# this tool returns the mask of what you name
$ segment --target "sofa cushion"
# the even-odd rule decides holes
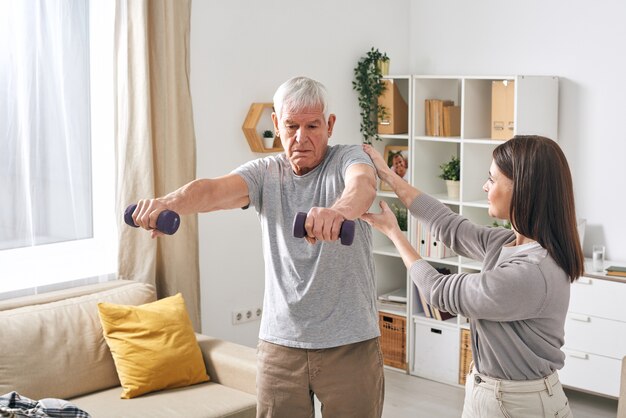
[[[208,373],[212,381],[243,391],[256,396],[256,374],[257,370],[256,361],[256,349],[220,339],[200,334],[196,335],[206,365]]]
[[[121,394],[122,398],[129,399],[153,391],[169,388],[177,388],[208,381],[205,365],[182,295],[179,293],[173,296],[139,306],[133,306],[104,303],[97,304],[106,341],[111,351],[123,390]]]
[[[0,311],[3,311],[27,306],[38,305],[63,300],[96,293],[131,284],[136,282],[128,280],[111,280],[97,283],[65,288],[65,289],[46,292],[32,295],[0,300]]]
[[[119,399],[119,387],[71,399],[72,403],[91,414],[93,418],[158,418],[163,417],[208,418],[217,417],[254,418],[256,414],[256,396],[215,383],[209,382],[183,388],[173,389],[151,393],[132,399]]]
[[[15,391],[32,399],[53,398],[66,399],[83,394],[119,385],[116,369],[104,338],[97,311],[97,303],[104,302],[131,304],[142,304],[156,300],[154,288],[147,284],[128,281],[121,286],[82,296],[8,310],[0,312],[0,387],[0,394]]]

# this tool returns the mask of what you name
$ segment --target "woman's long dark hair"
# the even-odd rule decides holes
[[[584,273],[584,257],[578,233],[571,173],[565,156],[556,142],[542,136],[516,136],[497,147],[493,152],[494,162],[505,176],[513,181],[513,190],[509,216],[513,227],[521,234],[537,241],[566,273],[572,282]]]

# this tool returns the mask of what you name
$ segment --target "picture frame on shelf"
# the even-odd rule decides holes
[[[408,182],[409,164],[409,153],[408,146],[398,145],[387,145],[384,150],[384,159],[391,170]],[[392,188],[386,183],[381,180],[380,183],[380,191],[392,191]]]

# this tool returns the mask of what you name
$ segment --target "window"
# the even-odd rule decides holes
[[[0,293],[103,275],[115,271],[116,241],[114,211],[114,154],[112,77],[113,63],[113,10],[111,5],[85,0],[38,0],[29,2],[0,1],[0,166],[0,192],[3,197],[0,214]]]

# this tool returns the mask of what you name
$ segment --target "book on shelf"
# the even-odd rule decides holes
[[[452,314],[445,311],[440,310],[431,306],[431,309],[434,315],[435,319],[439,320],[444,321],[448,319],[455,318],[456,316]]]
[[[407,302],[407,298],[406,287],[403,287],[381,296],[383,296],[387,299],[391,301],[402,302],[406,303]]]
[[[377,311],[390,312],[400,316],[407,316],[407,310],[406,303],[388,301],[384,301],[378,300],[377,303]]]
[[[615,266],[611,266],[606,269],[606,273],[609,276],[626,277],[626,267]]]
[[[443,137],[453,137],[460,136],[460,106],[444,106],[443,109]]]
[[[377,304],[378,309],[388,310],[401,312],[405,312],[406,310],[406,303],[389,301],[387,300],[379,300],[378,299]]]
[[[418,246],[417,250],[422,257],[439,259],[451,257],[456,255],[452,250],[440,241],[436,240],[435,236],[429,232],[421,222],[417,222],[416,235]]]
[[[401,288],[391,292],[379,295],[377,299],[377,308],[380,310],[386,310],[396,312],[401,314],[406,315],[406,307],[407,303],[406,292],[406,288]]]
[[[425,99],[425,123],[427,136],[460,136],[460,106],[454,106],[454,100]]]
[[[457,316],[442,310],[440,310],[427,303],[426,299],[423,294],[423,293],[416,289],[418,296],[416,302],[417,305],[423,310],[425,317],[439,320],[444,321],[451,318],[455,318]],[[437,268],[438,271],[443,274],[450,274],[450,270],[444,267],[442,268]]]
[[[425,317],[430,318],[432,317],[430,310],[430,308],[423,294],[416,289],[418,296],[416,303],[421,308],[424,313]]]
[[[450,313],[433,307],[431,307],[437,319],[444,321],[451,318],[455,318],[457,316],[455,315]],[[440,274],[444,274],[447,275],[451,274],[451,270],[449,268],[443,267],[436,267],[436,269]]]

